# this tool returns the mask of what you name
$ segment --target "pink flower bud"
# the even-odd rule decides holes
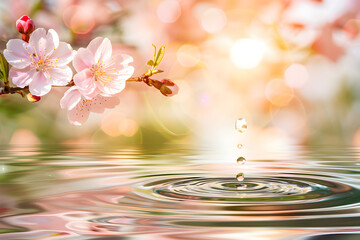
[[[29,17],[25,15],[24,15],[16,21],[16,27],[18,31],[22,34],[28,35],[32,33],[35,29],[35,26],[33,20]]]
[[[161,82],[162,84],[159,90],[164,95],[168,97],[173,96],[177,94],[179,90],[179,88],[175,83],[168,79],[163,79]]]
[[[27,96],[28,101],[31,102],[36,102],[40,101],[41,97],[39,96],[32,95],[31,93],[28,93]]]

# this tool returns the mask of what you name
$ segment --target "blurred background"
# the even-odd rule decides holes
[[[240,138],[246,143],[265,146],[300,144],[318,145],[323,144],[347,144],[360,145],[360,0],[212,0],[153,0],[149,1],[119,0],[1,0],[0,5],[0,37],[4,39],[21,38],[15,27],[15,21],[24,14],[28,15],[34,20],[36,27],[53,28],[59,33],[60,40],[70,43],[74,49],[85,47],[96,36],[109,37],[116,52],[124,52],[134,57],[135,76],[139,76],[147,70],[146,62],[153,57],[153,45],[166,45],[165,56],[159,68],[166,72],[154,76],[158,79],[171,78],[180,88],[179,94],[170,98],[164,97],[160,92],[141,83],[130,82],[119,96],[121,102],[119,106],[102,114],[91,114],[89,120],[81,127],[72,126],[67,120],[67,112],[59,107],[59,101],[66,89],[56,87],[38,103],[31,103],[17,95],[0,97],[0,143],[24,144],[49,143],[91,143],[159,145],[166,143],[191,143],[221,146]],[[248,121],[248,130],[245,137],[237,135],[234,129],[235,120],[241,117]],[[0,42],[0,49],[4,50],[5,44]]]

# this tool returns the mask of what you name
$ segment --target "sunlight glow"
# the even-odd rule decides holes
[[[259,65],[262,60],[264,56],[265,48],[265,44],[261,41],[257,39],[243,38],[245,39],[238,39],[233,45],[230,52],[230,57],[232,61],[236,66],[237,67],[241,69],[250,69],[254,68]]]
[[[177,54],[177,59],[180,64],[185,67],[192,67],[199,63],[201,54],[200,53],[199,48],[193,45],[185,44],[178,49]]]
[[[292,99],[294,95],[294,92],[292,88],[288,87],[282,79],[272,79],[267,85],[265,91],[266,98],[274,105],[277,106],[286,106]]]

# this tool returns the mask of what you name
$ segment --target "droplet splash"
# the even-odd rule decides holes
[[[236,120],[235,124],[235,128],[238,132],[243,133],[247,130],[247,123],[245,119],[244,118],[240,118]]]
[[[241,165],[244,165],[246,161],[247,160],[243,157],[239,157],[237,160],[237,163]]]
[[[239,190],[244,190],[248,187],[247,186],[246,184],[238,184],[237,186],[236,184],[236,189]]]
[[[237,180],[239,181],[243,181],[244,179],[244,174],[242,173],[238,173],[236,177]]]

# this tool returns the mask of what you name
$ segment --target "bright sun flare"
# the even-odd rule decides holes
[[[238,39],[233,45],[231,49],[230,56],[232,61],[238,68],[245,69],[251,69],[256,67],[262,60],[264,56],[265,49],[265,45],[262,41],[255,39],[246,38],[242,39]]]

